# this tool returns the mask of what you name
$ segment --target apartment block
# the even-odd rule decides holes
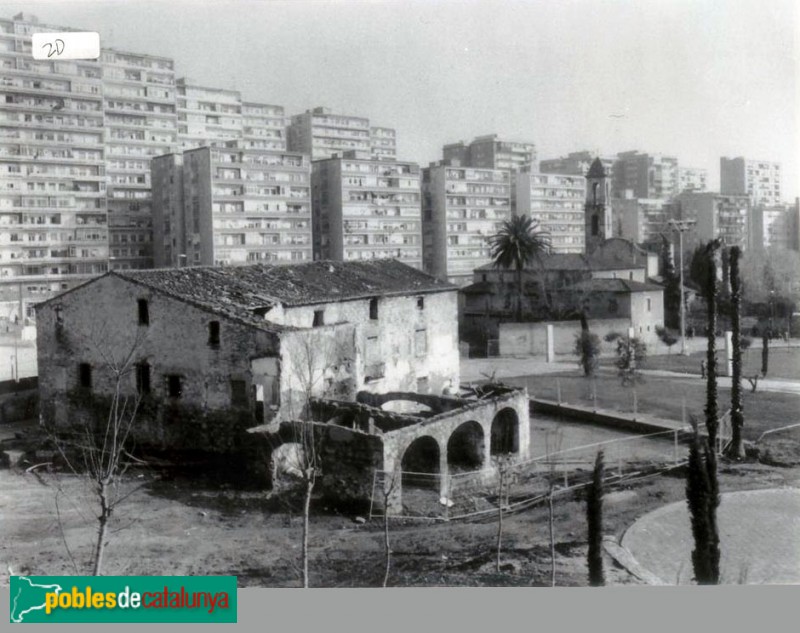
[[[422,269],[422,254],[420,169],[417,163],[374,159],[368,152],[350,152],[342,156],[313,162],[312,189],[314,259],[345,261],[381,259],[397,259],[416,268]]]
[[[0,20],[0,154],[0,316],[8,318],[32,316],[30,305],[106,271],[109,257],[103,122],[104,118],[102,68],[98,61],[32,60],[31,35],[36,32],[69,31],[62,27],[39,24],[35,17],[20,14],[9,20]]]
[[[613,172],[613,195],[617,198],[624,198],[629,197],[647,199],[659,198],[668,199],[680,193],[679,186],[678,159],[673,157],[629,151],[618,153]],[[631,196],[625,193],[628,189],[632,192]]]
[[[478,168],[518,170],[527,165],[532,165],[535,169],[537,157],[535,144],[526,142],[513,141],[500,139],[496,134],[478,136],[468,144],[461,142],[449,144],[443,147],[443,159],[452,163],[458,162],[462,166]]]
[[[511,179],[509,170],[491,169],[480,169],[449,164],[446,160],[423,169],[422,181],[423,203],[423,266],[425,271],[441,279],[460,285],[470,284],[474,269],[490,262],[490,237],[498,232],[503,222],[511,217]]]
[[[662,234],[669,235],[670,229],[668,223],[672,216],[672,204],[662,199],[615,199],[612,203],[612,215],[616,236],[630,240],[636,244],[657,243]]]
[[[258,149],[280,151],[287,151],[285,115],[284,108],[280,106],[250,102],[242,102],[242,135],[245,147],[251,149]]]
[[[585,249],[585,209],[586,181],[584,176],[567,174],[548,174],[536,172],[522,171],[516,175],[514,190],[516,203],[515,207],[517,215],[528,215],[539,224],[540,229],[550,233],[551,248],[553,253],[583,253]]]
[[[756,205],[751,209],[752,220],[751,224],[752,230],[751,246],[758,250],[767,249],[800,250],[800,200],[796,200],[794,204],[789,204],[770,206]]]
[[[371,157],[377,159],[383,159],[392,161],[396,159],[397,152],[396,141],[396,130],[392,128],[382,127],[370,127],[371,151]]]
[[[683,192],[674,199],[674,211],[676,219],[697,221],[692,230],[684,234],[684,249],[690,251],[699,244],[719,237],[725,246],[737,245],[745,251],[751,243],[751,205],[749,197],[745,195],[732,195],[709,192]]]
[[[209,265],[237,265],[261,262],[310,261],[312,257],[310,182],[311,165],[308,156],[290,152],[279,152],[247,148],[242,141],[232,141],[223,146],[199,148],[183,152],[182,156],[166,155],[153,160],[154,223],[158,229],[155,250],[156,266]]]
[[[782,200],[782,171],[780,162],[752,160],[741,157],[732,158],[720,157],[720,188],[722,194],[748,195],[754,205],[759,204],[768,206],[781,204]]]
[[[177,145],[176,93],[173,59],[112,50],[103,50],[101,56],[103,77],[104,126],[110,255],[108,266],[112,269],[139,269],[153,267],[152,203],[150,179],[150,161],[152,157],[174,151]]]
[[[580,151],[570,153],[564,157],[542,160],[539,163],[539,172],[544,173],[565,174],[585,176],[594,160],[599,158],[606,174],[608,178],[613,179],[613,168],[617,157],[606,155],[607,156],[600,155],[595,151]]]
[[[242,137],[243,133],[242,116],[242,102],[240,93],[236,91],[195,85],[185,78],[179,78],[177,82],[177,111],[179,148],[183,150],[206,146],[219,146]]]
[[[318,107],[292,117],[287,130],[288,149],[292,151],[310,155],[313,160],[326,159],[349,150],[371,152],[372,142],[370,122],[368,118],[337,114],[326,108]]]
[[[690,191],[702,192],[707,190],[707,178],[708,172],[705,168],[682,167],[678,167],[679,187],[679,192]]]

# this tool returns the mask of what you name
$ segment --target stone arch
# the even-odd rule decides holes
[[[449,472],[477,470],[484,466],[485,441],[483,428],[477,421],[471,420],[463,423],[456,428],[450,436],[447,445],[447,460]]]
[[[427,476],[427,474],[438,475],[440,471],[440,450],[438,442],[432,436],[423,436],[415,439],[404,451],[401,462],[401,467],[403,472],[402,481],[402,486],[428,487],[439,488],[438,476]]]
[[[498,412],[493,419],[491,427],[491,432],[490,455],[498,455],[512,453],[518,453],[520,448],[519,443],[520,432],[519,425],[519,416],[514,408],[506,407]]]

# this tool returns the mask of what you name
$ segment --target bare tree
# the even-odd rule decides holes
[[[142,485],[127,489],[124,476],[131,463],[131,457],[128,451],[130,436],[142,399],[140,389],[133,393],[129,390],[130,379],[146,336],[140,328],[130,341],[118,341],[119,335],[111,332],[106,323],[92,328],[86,344],[102,361],[96,369],[108,380],[110,394],[105,396],[85,394],[85,410],[79,412],[64,430],[53,428],[48,429],[51,438],[68,469],[84,480],[91,491],[90,497],[97,506],[97,536],[91,560],[92,574],[97,576],[102,574],[110,520],[120,504],[141,488]],[[62,537],[71,560],[72,556],[63,533],[62,525]],[[63,490],[60,486],[56,496],[56,505]],[[61,515],[57,505],[59,524]]]
[[[342,366],[350,362],[349,354],[338,338],[337,333],[324,330],[303,332],[291,338],[291,353],[286,356],[288,362],[285,368],[292,381],[292,386],[287,404],[288,422],[280,425],[280,441],[288,440],[295,448],[294,453],[289,455],[287,461],[289,468],[301,479],[303,493],[302,552],[302,581],[304,589],[309,587],[309,532],[311,501],[317,479],[322,473],[319,455],[319,445],[322,440],[322,426],[314,421],[311,409],[312,399],[317,396],[330,395],[335,389]]]
[[[504,507],[508,506],[509,487],[511,480],[511,467],[513,456],[509,454],[501,454],[493,457],[498,477],[498,493],[497,497],[498,513],[498,524],[496,542],[496,571],[500,572],[502,545]]]
[[[556,586],[556,571],[554,521],[554,498],[556,474],[556,467],[555,454],[560,452],[563,434],[559,428],[558,430],[545,432],[545,447],[549,472],[547,479],[548,483],[548,518],[551,564],[551,586]]]
[[[390,500],[400,486],[402,479],[402,472],[399,466],[391,473],[384,473],[384,477],[389,477],[382,482],[383,514],[384,547],[385,561],[384,575],[382,585],[384,588],[388,586],[388,581],[390,573],[391,563],[390,531],[389,520],[389,506]]]

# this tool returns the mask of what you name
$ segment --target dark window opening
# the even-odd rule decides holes
[[[419,310],[423,310],[424,308],[424,299],[423,297],[419,297],[418,299],[417,297],[417,307]]]
[[[136,384],[137,392],[141,395],[145,395],[151,393],[151,369],[148,363],[139,363],[136,368]]]
[[[143,325],[145,326],[149,325],[149,307],[147,299],[138,299],[138,319],[139,325]]]
[[[212,347],[216,348],[220,346],[220,321],[211,321],[209,324],[209,335],[208,344]]]
[[[599,183],[595,182],[592,186],[593,198],[593,204],[595,205],[597,204],[597,200]]]
[[[313,320],[313,327],[318,327],[324,325],[324,310],[315,310]]]
[[[61,306],[56,306],[55,309],[56,324],[59,325],[63,325],[63,310]]]
[[[79,384],[81,388],[88,389],[92,389],[92,366],[88,363],[79,363]]]
[[[599,233],[599,218],[596,214],[591,217],[591,235],[596,237]]]
[[[165,378],[167,395],[171,398],[180,398],[182,395],[182,384],[181,377],[177,375],[166,375]]]
[[[231,405],[237,407],[245,407],[248,405],[247,388],[247,383],[243,380],[231,380]]]
[[[370,320],[378,320],[378,298],[374,298],[370,300],[369,307],[369,316]]]

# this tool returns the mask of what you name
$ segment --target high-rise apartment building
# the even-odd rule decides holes
[[[720,237],[725,246],[738,246],[745,251],[751,243],[751,203],[747,195],[730,195],[711,192],[685,192],[678,195],[673,202],[675,219],[697,221],[692,229],[684,234],[684,250],[690,250],[700,244]]]
[[[780,162],[775,162],[746,159],[742,157],[730,158],[720,157],[720,189],[722,194],[748,195],[754,205],[779,205],[782,201],[782,172]]]
[[[518,170],[525,166],[532,166],[535,170],[537,158],[535,144],[526,142],[503,140],[495,134],[477,137],[468,144],[461,142],[449,144],[443,147],[443,159],[454,164],[456,160],[460,165],[476,168]]]
[[[653,243],[659,243],[660,235],[669,235],[671,230],[668,223],[672,216],[672,207],[670,203],[662,199],[642,199],[631,198],[627,199],[614,199],[612,203],[612,218],[615,236],[628,239],[638,244]]]
[[[370,127],[371,151],[371,157],[377,159],[383,159],[392,161],[396,159],[397,152],[396,141],[396,130],[392,128],[382,127]]]
[[[551,249],[553,253],[583,253],[585,248],[585,207],[586,181],[584,176],[567,174],[548,174],[523,170],[517,174],[514,187],[516,215],[528,215],[538,223],[540,230],[547,231],[550,236]]]
[[[293,116],[287,130],[288,147],[290,151],[300,152],[311,156],[312,160],[326,159],[349,150],[371,152],[372,146],[370,122],[368,118],[336,114],[327,108],[317,107],[304,113]]]
[[[625,193],[630,189],[633,198],[651,199],[655,198],[668,199],[678,194],[680,185],[677,158],[654,154],[640,153],[636,151],[618,153],[613,172],[613,195],[617,198],[632,197]]]
[[[543,173],[566,174],[583,176],[585,177],[589,169],[595,158],[599,158],[608,178],[613,180],[613,168],[617,157],[600,155],[596,152],[588,151],[571,152],[565,157],[551,159],[541,160],[539,164],[539,171]]]
[[[109,265],[112,269],[150,268],[153,264],[152,243],[152,207],[150,177],[150,158],[174,151],[177,145],[174,63],[171,59],[111,50],[102,50],[101,57],[103,84],[105,148],[110,252]]]
[[[109,257],[106,188],[102,67],[96,60],[32,60],[31,37],[33,33],[71,30],[62,27],[39,24],[33,16],[19,14],[11,20],[0,20],[0,202],[0,316],[21,318],[32,315],[30,305],[106,271]]]
[[[310,160],[302,154],[245,148],[243,141],[232,141],[223,146],[199,148],[185,151],[182,156],[168,155],[153,159],[153,175],[154,223],[156,227],[155,257],[157,266],[206,265],[233,265],[274,261],[306,261],[312,259],[312,237],[310,191]]]
[[[314,259],[346,261],[391,258],[398,259],[414,267],[422,268],[420,168],[416,163],[373,159],[369,153],[345,152],[343,156],[313,162],[312,203],[314,211]]]
[[[751,208],[752,219],[751,224],[752,232],[751,245],[754,249],[759,250],[771,248],[785,250],[800,250],[800,200],[796,200],[794,204],[789,204],[770,206],[757,205]]]
[[[452,165],[444,161],[423,169],[422,183],[423,199],[423,269],[443,280],[462,285],[471,283],[474,269],[490,262],[490,237],[496,234],[503,224],[511,215],[511,179],[509,170],[491,169],[482,169]]]
[[[689,191],[702,192],[707,190],[707,170],[703,168],[683,167],[678,167],[679,187],[679,192]]]
[[[281,151],[286,151],[287,147],[286,136],[286,124],[284,108],[280,106],[250,102],[242,102],[242,133],[245,148]]]
[[[241,95],[238,91],[199,86],[190,82],[185,78],[179,78],[177,82],[177,104],[178,138],[181,151],[204,146],[219,146],[242,137],[243,132]]]

